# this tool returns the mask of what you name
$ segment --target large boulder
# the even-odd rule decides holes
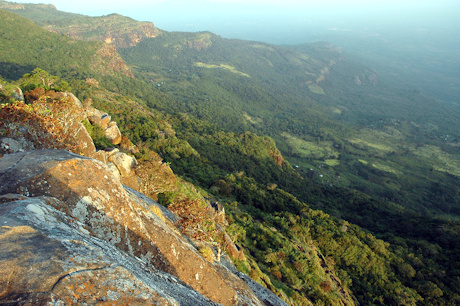
[[[69,100],[71,103],[71,108],[75,110],[75,114],[73,114],[73,120],[79,122],[83,121],[86,117],[86,114],[82,103],[73,93],[69,92],[56,92],[55,95],[56,97]]]
[[[3,197],[4,204],[0,204],[0,222],[3,226],[0,229],[0,304],[19,305],[74,305],[107,303],[113,305],[216,305],[214,303],[189,287],[178,278],[159,270],[149,268],[146,264],[134,257],[128,255],[111,244],[92,236],[82,223],[77,221],[48,204],[53,203],[57,207],[66,205],[55,198],[46,197],[30,198],[25,197],[12,199],[8,201],[8,197]]]
[[[122,177],[127,177],[131,175],[134,169],[137,164],[137,162],[135,158],[124,153],[119,151],[118,149],[115,149],[110,152],[109,151],[108,161],[112,162],[118,169]]]
[[[173,224],[175,220],[165,213],[161,206],[144,196],[130,189],[125,189],[119,180],[115,179],[104,163],[62,150],[37,150],[6,155],[0,158],[0,194],[14,194],[35,198],[33,203],[26,199],[0,204],[2,221],[0,265],[3,293],[0,292],[0,299],[47,299],[55,303],[59,301],[70,304],[91,303],[102,301],[130,304],[131,298],[134,304],[144,304],[143,298],[155,295],[159,304],[176,303],[183,305],[203,305],[217,303],[224,305],[263,305],[248,285],[232,272],[222,265],[206,261],[188,240],[178,232]],[[171,297],[173,290],[188,287],[197,292],[188,299],[181,293]],[[34,272],[26,269],[33,263]],[[132,296],[131,289],[140,294]],[[153,280],[158,280],[161,284],[152,284]],[[106,289],[100,287],[108,283]],[[141,294],[145,290],[145,296]]]
[[[136,174],[134,170],[137,165],[137,161],[134,157],[130,156],[125,153],[121,152],[117,149],[107,152],[108,158],[107,156],[108,164],[112,163],[116,168],[118,170],[120,179],[122,183],[136,190],[140,190],[140,186],[139,179]]]
[[[111,122],[111,118],[108,114],[90,106],[86,108],[86,114],[87,118],[92,124],[96,124],[100,126],[104,130],[105,136],[109,139],[111,143],[115,145],[120,144],[122,139],[122,135],[118,127],[116,122],[112,121]]]
[[[103,112],[95,108],[91,107],[87,107],[86,110],[86,114],[88,119],[92,124],[96,124],[100,126],[105,130],[108,126],[109,122],[111,121],[111,117],[105,112]]]
[[[74,143],[78,145],[78,152],[84,156],[91,157],[95,154],[96,148],[92,139],[85,127],[81,122],[73,121],[70,125],[68,129],[68,139],[70,143]]]
[[[23,137],[17,137],[17,139],[15,139],[6,137],[4,138],[0,138],[0,154],[13,153],[20,152],[32,149],[34,148],[33,144],[29,141],[28,141]]]
[[[105,134],[105,135],[113,145],[121,144],[120,143],[122,139],[122,135],[115,121],[110,121],[107,128],[104,130]]]

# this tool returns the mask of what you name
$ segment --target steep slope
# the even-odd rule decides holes
[[[17,14],[34,21],[38,25],[43,26],[50,31],[67,35],[75,39],[91,41],[103,41],[118,48],[124,48],[134,46],[145,38],[154,37],[158,35],[159,31],[151,22],[141,22],[116,14],[100,17],[91,17],[59,11],[53,5],[16,4],[4,1],[0,1],[0,8]]]
[[[193,246],[151,211],[149,207],[158,205],[135,192],[126,189],[114,178],[108,168],[100,162],[63,151],[38,151],[6,155],[0,159],[1,187],[0,194],[21,194],[16,199],[21,201],[14,203],[4,197],[2,206],[2,266],[3,298],[33,301],[40,292],[43,298],[64,301],[68,299],[74,303],[98,300],[116,300],[118,304],[126,301],[145,302],[154,297],[164,302],[184,304],[214,304],[190,289],[187,284],[217,303],[225,305],[244,304],[262,305],[247,285],[223,266],[213,265],[202,258]],[[50,276],[45,282],[42,277],[39,282],[36,277],[25,278],[22,262],[38,262],[31,273],[45,273]],[[71,289],[87,283],[90,274],[98,276],[96,284],[85,285],[83,290]],[[32,249],[39,257],[31,258],[30,254],[19,255],[29,245],[33,245]],[[49,246],[41,252],[37,247],[37,240],[43,237]],[[126,282],[123,286],[137,289],[133,292],[124,290],[120,283],[120,276]],[[18,241],[12,254],[4,256],[13,242]],[[121,274],[111,278],[111,272]],[[49,257],[58,259],[49,261]]]
[[[226,256],[204,256],[200,250],[205,242],[183,236],[176,224],[180,218],[144,195],[123,185],[126,171],[131,171],[137,163],[134,158],[115,150],[95,152],[91,138],[83,140],[76,136],[87,131],[79,122],[99,115],[102,121],[109,121],[111,117],[88,106],[85,117],[81,102],[69,93],[48,92],[27,106],[18,101],[0,105],[1,125],[0,152],[8,153],[0,157],[0,207],[2,218],[0,258],[2,290],[0,294],[0,302],[43,304],[47,302],[80,303],[108,301],[117,304],[131,303],[142,304],[155,302],[160,304],[201,305],[262,305],[262,301],[274,305],[285,305],[280,299],[259,285],[250,282],[234,268]],[[59,143],[43,140],[48,137],[59,141],[62,133],[71,150],[79,152],[81,147],[72,143],[91,142],[93,150],[84,152],[98,160],[62,150],[33,150],[40,147],[56,147]],[[151,172],[148,179],[158,185],[165,184],[156,172]],[[65,112],[53,111],[61,103],[67,103],[67,97],[73,97]],[[61,129],[66,123],[69,127],[64,133]],[[24,113],[29,113],[28,119],[24,120]],[[162,163],[156,158],[152,163]]]
[[[4,78],[17,79],[30,72],[37,67],[44,69],[59,75],[77,76],[81,78],[98,76],[133,77],[132,73],[113,46],[100,42],[83,42],[58,34],[52,33],[38,26],[29,20],[4,10],[0,10],[0,63],[0,73]]]

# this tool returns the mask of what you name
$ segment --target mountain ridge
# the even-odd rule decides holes
[[[322,268],[332,270],[359,303],[406,304],[417,303],[454,302],[458,297],[456,286],[456,242],[458,206],[458,186],[455,124],[436,124],[440,118],[429,118],[430,122],[408,110],[414,121],[405,120],[403,113],[379,106],[370,117],[365,110],[395,98],[400,98],[406,108],[410,99],[417,101],[420,96],[399,92],[383,95],[389,88],[370,69],[342,60],[328,66],[338,54],[326,44],[318,44],[305,53],[261,43],[222,39],[211,33],[161,33],[156,38],[146,38],[134,47],[118,49],[133,71],[134,77],[117,74],[101,76],[99,71],[86,71],[76,62],[72,73],[61,70],[60,62],[43,62],[69,80],[79,99],[111,114],[123,134],[140,146],[136,158],[146,164],[146,175],[171,180],[171,172],[165,171],[170,165],[175,174],[194,184],[212,202],[225,208],[229,225],[226,232],[236,245],[237,267],[290,303],[323,303],[340,304],[340,290]],[[148,194],[180,214],[184,226],[191,220],[186,213],[180,213],[184,203],[196,208],[195,203],[181,200],[182,196],[197,193],[165,186],[157,186],[163,191]],[[23,88],[27,99],[37,95],[39,89],[25,83],[25,77],[15,82]],[[36,55],[45,59],[49,51],[35,48]],[[148,62],[135,57],[147,50]],[[186,230],[187,234],[200,235],[197,227]],[[455,131],[446,138],[445,127]],[[77,41],[83,45],[99,43]],[[294,68],[294,74],[284,78]],[[258,74],[259,68],[268,73]],[[162,159],[168,163],[156,163]]]
[[[0,13],[2,21],[1,25],[3,37],[1,47],[2,53],[0,59],[4,64],[1,69],[3,76],[13,79],[18,78],[39,66],[43,69],[53,71],[52,66],[59,65],[64,68],[57,74],[67,73],[71,74],[80,73],[78,74],[86,73],[88,77],[98,75],[124,76],[129,77],[133,76],[131,71],[114,47],[102,42],[90,42],[86,43],[58,34],[50,32],[36,25],[31,21],[13,13],[10,13],[4,10],[0,10]],[[14,30],[23,27],[28,27],[27,33]],[[7,51],[13,48],[19,51],[14,55]]]
[[[117,14],[112,14],[101,17],[90,17],[78,14],[68,13],[60,11],[53,5],[16,4],[4,1],[0,1],[0,8],[15,13],[32,20],[38,25],[43,27],[52,32],[63,34],[78,40],[97,41],[103,41],[118,48],[124,48],[134,46],[143,39],[150,37],[156,37],[160,32],[152,22],[140,22],[130,18]]]

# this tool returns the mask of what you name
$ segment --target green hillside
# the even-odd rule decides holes
[[[35,23],[43,25],[63,19],[79,17],[83,17],[83,15],[75,14],[61,11],[57,10],[54,5],[40,4],[26,4],[18,3],[7,1],[0,0],[0,9],[6,10],[15,13],[19,14],[24,17],[35,22]]]
[[[104,41],[117,47],[127,47],[135,45],[141,40],[146,37],[155,37],[160,31],[150,22],[140,22],[127,17],[115,14],[99,17],[92,17],[64,12],[57,10],[53,5],[29,4],[14,4],[4,1],[0,1],[0,8],[14,13],[31,20],[50,31],[72,37],[73,39],[92,41]]]
[[[102,76],[132,77],[131,72],[114,48],[98,41],[92,42],[79,41],[62,35],[50,32],[36,25],[32,22],[15,14],[0,10],[0,63],[1,61],[0,72],[4,78],[17,79],[30,72],[37,67],[50,71],[57,75],[84,79],[89,77]]]
[[[173,105],[154,101],[150,106],[170,112],[191,114],[232,132],[250,131],[271,136],[285,156],[306,175],[314,169],[317,181],[341,187],[350,187],[381,198],[390,200],[419,212],[427,210],[437,214],[444,214],[446,204],[450,213],[459,214],[458,199],[449,197],[440,203],[439,198],[433,195],[433,184],[441,181],[444,189],[458,193],[458,147],[460,114],[453,112],[442,104],[419,94],[395,89],[379,80],[377,72],[343,58],[339,49],[324,43],[298,47],[299,51],[261,43],[223,39],[211,33],[163,33],[159,37],[144,40],[136,47],[120,50],[121,56],[130,64],[137,77],[151,83],[161,91],[177,100]],[[439,153],[429,155],[434,150]]]
[[[113,30],[119,22],[137,23],[121,16],[90,17],[69,15],[48,7],[26,6],[21,12],[30,12],[29,18],[46,27],[64,28],[67,22],[78,31],[80,40],[50,32],[16,14],[0,10],[0,76],[26,88],[21,77],[39,67],[69,82],[77,96],[83,101],[90,98],[94,106],[110,113],[124,135],[142,148],[136,156],[139,160],[149,160],[149,149],[158,152],[180,178],[193,184],[209,197],[224,204],[229,225],[226,231],[245,254],[246,260],[234,258],[239,269],[294,304],[349,304],[354,299],[361,304],[372,305],[456,304],[460,302],[459,222],[460,212],[460,193],[459,114],[418,93],[395,89],[380,79],[377,71],[348,60],[338,48],[326,43],[289,47],[276,46],[257,42],[224,39],[212,33],[171,33],[159,30],[156,37],[143,36],[134,46],[118,48],[93,40],[104,35],[105,28],[95,29],[94,25],[109,20],[108,27]],[[158,200],[165,205],[173,203],[181,191],[159,193]],[[1,79],[2,100],[8,101],[12,84]]]

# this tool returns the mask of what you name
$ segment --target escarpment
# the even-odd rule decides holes
[[[238,274],[226,255],[219,261],[204,258],[197,245],[178,230],[175,224],[178,217],[161,205],[135,190],[139,190],[139,178],[135,175],[136,159],[118,149],[96,151],[94,144],[89,134],[81,122],[87,119],[103,128],[113,126],[109,115],[92,108],[83,108],[79,100],[72,95],[59,93],[59,96],[70,97],[73,105],[77,109],[69,126],[69,135],[79,143],[84,156],[59,149],[39,149],[26,137],[9,137],[1,139],[3,154],[0,158],[0,286],[0,303],[45,305],[50,303],[67,304],[100,303],[140,305],[264,305],[285,305],[283,301],[269,291],[252,283],[247,284],[244,277]],[[19,123],[15,127],[17,131],[22,131]],[[131,188],[124,183],[131,182]]]
[[[63,223],[90,242],[82,241],[81,237],[70,242],[86,246],[99,243],[113,252],[119,252],[121,257],[139,261],[138,265],[144,269],[144,273],[155,275],[160,272],[169,274],[174,281],[184,286],[188,285],[208,298],[220,304],[229,305],[247,302],[254,304],[261,304],[250,289],[233,274],[221,266],[210,263],[203,259],[189,242],[170,226],[171,221],[165,223],[150,210],[149,206],[158,204],[141,198],[132,191],[126,190],[103,163],[98,161],[61,150],[36,150],[7,155],[0,159],[0,194],[19,194],[25,199],[4,203],[2,216],[7,218],[2,222],[4,240],[25,230],[33,241],[44,234],[50,245],[58,244],[56,231],[62,227],[59,223]],[[58,263],[48,262],[49,268],[58,270],[50,282],[55,283],[72,270],[65,270],[65,261],[75,256],[72,250],[62,250],[58,248],[55,252],[64,253]],[[14,286],[9,290],[15,293],[25,292],[27,287],[14,287],[17,282],[28,281],[37,282],[33,278],[29,280],[17,279],[21,274],[9,269],[11,275],[4,275],[3,279],[10,279],[6,285]],[[119,270],[121,264],[105,258],[96,265]],[[49,284],[47,290],[41,289],[36,291],[49,291],[56,295],[54,299],[64,299]],[[8,256],[2,263],[7,266],[9,261],[20,260]],[[90,270],[85,261],[82,270]],[[111,296],[100,296],[108,300]],[[98,278],[98,283],[106,281]],[[117,294],[123,293],[120,287]],[[47,228],[47,232],[42,232],[43,228]],[[40,253],[40,248],[33,251]],[[77,299],[71,302],[81,302]]]

